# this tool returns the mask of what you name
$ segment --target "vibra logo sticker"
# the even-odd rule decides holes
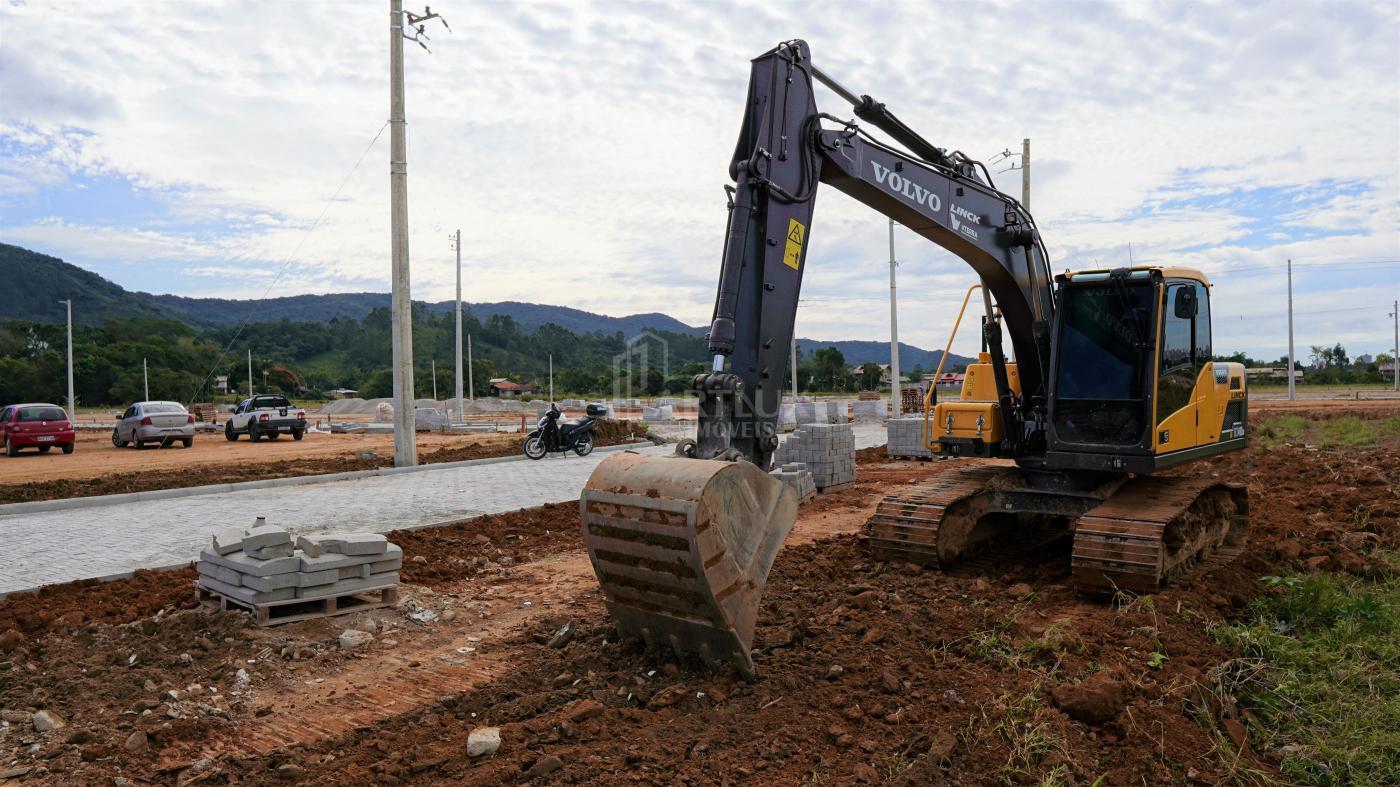
[[[968,211],[960,206],[950,203],[950,219],[953,230],[962,234],[973,240],[978,240],[979,236],[975,227],[981,225],[981,217]]]

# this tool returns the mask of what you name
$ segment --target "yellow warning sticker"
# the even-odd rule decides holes
[[[794,218],[790,220],[783,263],[795,270],[799,269],[800,259],[805,232],[805,226]]]

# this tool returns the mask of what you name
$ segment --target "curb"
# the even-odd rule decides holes
[[[308,485],[383,476],[467,467],[517,461],[529,461],[522,454],[453,462],[421,465],[410,467],[394,467],[316,475],[256,480],[252,481],[65,499],[14,503],[0,505],[0,519],[26,514],[79,509],[148,501],[163,500],[268,488]],[[595,448],[595,452],[616,451],[654,445],[649,440]]]

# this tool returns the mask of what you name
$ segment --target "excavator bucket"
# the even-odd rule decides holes
[[[650,645],[671,647],[678,655],[696,654],[714,669],[736,668],[747,677],[755,675],[750,652],[758,607],[770,567],[796,519],[798,502],[793,490],[750,463],[624,453],[607,458],[592,472],[580,499],[584,540],[592,565],[604,591],[606,606],[621,633],[643,637]]]

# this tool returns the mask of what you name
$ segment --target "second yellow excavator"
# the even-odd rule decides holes
[[[865,530],[876,556],[939,566],[1072,533],[1074,583],[1088,592],[1149,592],[1203,564],[1227,560],[1242,551],[1247,529],[1247,494],[1236,482],[1158,476],[1163,470],[1247,445],[1244,367],[1212,361],[1209,283],[1195,270],[1165,267],[1125,267],[1052,275],[1036,223],[1019,201],[995,189],[984,166],[961,153],[934,147],[869,96],[856,96],[814,65],[805,41],[782,43],[753,61],[743,123],[730,168],[733,185],[716,305],[708,338],[714,368],[693,381],[700,408],[697,438],[682,442],[675,457],[613,456],[597,467],[580,496],[585,542],[613,619],[624,632],[752,675],[750,645],[767,574],[796,517],[795,493],[767,474],[779,439],[776,427],[818,184],[828,184],[965,260],[981,280],[984,350],[955,401],[927,400],[926,439],[937,453],[969,458],[885,499]],[[884,132],[902,148],[872,138],[859,124],[817,111],[814,89],[819,81],[851,105],[857,119]],[[1007,360],[1002,335],[1009,336],[1016,361]]]

